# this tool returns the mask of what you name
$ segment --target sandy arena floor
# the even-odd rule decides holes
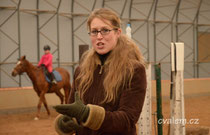
[[[185,98],[185,112],[186,122],[189,122],[190,120],[195,121],[193,122],[197,124],[186,124],[186,130],[188,130],[189,132],[188,127],[191,131],[191,129],[203,128],[206,127],[210,128],[210,96],[208,95],[204,96],[199,96],[189,97]],[[169,101],[163,99],[162,106],[163,119],[169,119],[170,117],[170,105]],[[163,135],[168,135],[168,132],[169,124],[164,124],[163,127]],[[156,104],[154,101],[152,105],[153,115],[156,110]],[[153,135],[155,135],[154,128],[154,122],[153,120],[152,122],[153,124]],[[197,134],[189,134],[192,135],[202,135],[204,134],[199,134],[195,133]],[[154,115],[153,117],[152,115],[153,119],[154,120]],[[157,133],[157,128],[156,131]]]
[[[53,124],[54,118],[58,115],[55,111],[51,109],[51,113],[52,113],[51,117],[48,117],[45,111],[42,111],[41,114],[40,120],[37,121],[33,120],[35,116],[35,111],[34,111],[19,113],[18,112],[10,114],[0,114],[0,135],[56,135],[56,132],[54,131]],[[186,118],[187,120],[194,119],[198,119],[199,124],[187,124],[186,127],[193,127],[193,128],[205,126],[206,127],[210,127],[210,96],[199,96],[201,97],[197,97],[185,98],[185,110]],[[170,110],[169,111],[170,106],[169,101],[168,101],[163,100],[163,115],[164,119],[165,119],[169,118],[170,112],[169,114]],[[163,135],[167,135],[168,129],[168,124],[163,125]],[[157,103],[153,102],[153,114],[156,110],[156,104]],[[154,131],[154,124],[153,127],[153,135],[155,134]],[[154,119],[154,115],[153,118],[151,119]]]

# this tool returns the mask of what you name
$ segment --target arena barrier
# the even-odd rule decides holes
[[[39,99],[36,93],[33,88],[34,87],[18,87],[14,88],[0,88],[0,112],[4,110],[5,113],[5,109],[6,110],[10,111],[16,109],[30,108],[37,107],[37,102],[38,104]],[[49,104],[49,106],[60,104],[60,101],[58,97],[53,93],[50,93],[45,95],[47,103]],[[45,106],[42,106],[42,110],[44,107]],[[63,90],[60,91],[63,93]]]

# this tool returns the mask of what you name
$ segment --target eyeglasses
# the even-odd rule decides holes
[[[100,35],[107,35],[111,32],[110,31],[114,30],[118,30],[116,28],[114,29],[109,30],[111,29],[103,29],[99,31],[98,30],[94,30],[88,33],[90,36],[97,36],[99,32],[100,33],[102,34]]]

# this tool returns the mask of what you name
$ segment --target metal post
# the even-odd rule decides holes
[[[173,28],[174,28],[173,21],[175,17],[175,15],[177,15],[180,5],[181,0],[178,0],[175,11],[174,12],[171,19],[172,24],[171,29],[171,41],[174,42],[176,41],[174,41],[174,37],[173,34],[174,34],[173,31],[174,33]],[[177,23],[176,21],[175,25],[175,27]]]
[[[198,44],[199,46],[198,41],[198,24],[200,9],[201,5],[203,0],[200,0],[197,11],[196,15],[193,22],[194,22],[195,25],[194,26],[195,29],[194,30],[195,34],[194,35],[193,42],[194,40],[193,44],[194,42],[193,50],[194,48],[194,79],[195,77],[199,78],[199,68],[198,55],[199,51],[198,50]]]
[[[72,62],[75,62],[74,51],[75,51],[74,48],[75,50],[74,45],[74,17],[72,14],[71,22],[71,26],[72,40]],[[72,0],[71,7],[71,13],[75,12],[74,11],[74,0]],[[75,68],[73,64],[72,68],[73,74],[74,72],[74,68]]]
[[[105,0],[103,0],[102,3],[102,8],[104,8],[105,4]]]
[[[127,22],[131,24],[130,18],[131,19],[132,8],[133,0],[130,1],[129,16],[129,22]]]
[[[149,24],[150,26],[149,19],[152,12],[153,7],[155,2],[155,0],[153,0],[153,2],[148,15],[146,21],[147,19],[147,61],[150,62],[150,44],[149,39],[150,41],[149,36],[150,38],[149,34],[150,36],[149,31]]]
[[[60,39],[59,26],[59,10],[61,2],[61,0],[59,0],[59,4],[58,5],[56,13],[57,11],[57,47],[58,55],[57,53],[58,57],[57,55],[58,59],[57,57],[58,63],[58,67],[60,67]]]
[[[124,13],[127,1],[128,0],[124,0],[126,1],[124,2],[122,10],[120,14],[120,18],[122,18],[123,14]]]
[[[193,53],[194,51],[193,55],[194,53],[193,60],[193,78],[197,78],[196,77],[198,78],[199,74],[197,73],[199,72],[198,69],[198,38],[197,40],[198,34],[198,26],[196,22],[193,27],[193,38],[194,36],[193,41]]]
[[[193,29],[193,53],[194,51],[193,56],[193,78],[195,78],[196,74],[196,66],[197,66],[196,62],[197,60],[196,56],[196,52],[195,52],[197,48],[196,45],[197,45],[195,39],[196,41],[195,37],[197,37],[197,24],[198,23],[194,22]]]
[[[150,46],[149,43],[150,45],[149,39],[150,41],[149,36],[150,38],[149,33],[149,20],[147,18],[147,61],[150,62],[150,52],[149,54],[150,50]]]
[[[39,7],[39,0],[37,0],[37,4],[36,2],[37,6],[36,4],[37,12],[37,17],[36,15],[37,21],[37,61],[41,60],[40,59],[40,31],[39,26],[40,28],[39,21],[39,11],[38,13]]]
[[[198,58],[199,54],[198,56],[199,53],[198,48],[199,43],[198,42],[198,24],[196,27],[196,37],[195,35],[196,41],[195,52],[193,53],[196,53],[196,57],[195,55],[196,59],[195,63],[196,71],[196,77],[199,78],[199,63]]]
[[[97,0],[94,0],[94,3],[92,7],[92,11],[95,9],[96,1]]]
[[[162,135],[163,134],[162,123],[158,122],[163,119],[162,112],[162,101],[161,86],[161,67],[160,63],[155,65],[155,69],[156,85],[156,92],[157,108],[157,119],[158,131],[158,135]]]
[[[179,12],[181,0],[178,2],[178,5],[176,11],[176,19],[175,23],[176,33],[176,42],[178,42],[178,16],[179,18],[178,14],[179,16]]]
[[[19,59],[21,56],[21,39],[20,26],[20,8],[21,0],[19,0],[19,2],[17,8],[18,8],[17,12],[17,16],[18,28],[18,40],[19,54]],[[21,76],[19,76],[19,84],[20,88],[22,85],[21,80]]]
[[[158,1],[159,0],[155,0],[154,14],[153,19],[153,24],[154,30],[153,28],[154,32],[154,63],[156,64],[157,59],[156,56],[157,55],[156,50],[157,52],[156,45],[156,12]]]

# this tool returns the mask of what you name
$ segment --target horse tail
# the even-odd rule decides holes
[[[71,88],[70,76],[69,72],[65,70],[66,72],[67,77],[66,75],[67,80],[66,81],[68,82],[65,82],[64,90],[65,96],[65,102],[67,105],[68,99],[70,94]]]
[[[69,82],[69,94],[71,90],[71,81],[69,80],[71,80],[69,72],[67,70],[67,74]]]
[[[71,88],[70,75],[68,71],[66,69],[62,68],[57,68],[54,70],[56,70],[61,74],[62,78],[62,85],[64,92],[65,99],[65,103],[69,102],[68,101],[69,96],[70,94]]]

